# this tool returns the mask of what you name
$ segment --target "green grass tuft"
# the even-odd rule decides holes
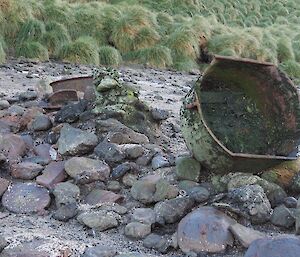
[[[58,57],[63,60],[68,62],[75,63],[88,64],[92,64],[99,65],[99,59],[98,48],[96,44],[93,40],[92,38],[85,37],[81,37],[74,41],[61,47],[61,48],[58,54]]]
[[[171,51],[168,47],[158,45],[153,47],[141,50],[138,55],[139,55],[139,60],[144,64],[151,67],[155,67],[164,68],[169,67],[173,64],[172,58]]]
[[[25,41],[17,45],[16,49],[16,53],[17,57],[23,57],[36,60],[45,61],[49,59],[48,50],[43,45],[38,42],[34,41]]]
[[[99,63],[103,65],[110,66],[118,66],[122,62],[122,58],[119,52],[116,48],[109,46],[102,46],[100,47],[99,48]]]
[[[281,38],[283,39],[279,39],[277,43],[277,58],[279,62],[285,62],[290,60],[294,60],[295,58],[292,46],[291,40],[290,40],[287,38]]]
[[[285,72],[292,78],[294,79],[297,84],[299,84],[300,82],[300,64],[297,62],[293,60],[289,60],[285,62],[284,62],[279,65],[279,68],[283,70]]]
[[[17,39],[17,43],[20,44],[21,44],[26,41],[39,41],[42,37],[45,32],[45,27],[44,23],[38,20],[34,19],[30,19],[22,25],[18,34]]]

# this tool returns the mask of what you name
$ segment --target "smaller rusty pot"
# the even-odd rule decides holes
[[[185,98],[180,114],[181,118],[182,132],[188,147],[196,159],[209,169],[217,173],[240,172],[247,172],[256,173],[274,166],[286,161],[297,159],[300,129],[299,121],[300,117],[299,96],[297,89],[289,78],[271,63],[258,62],[253,60],[217,56],[202,77],[196,83],[194,87]]]

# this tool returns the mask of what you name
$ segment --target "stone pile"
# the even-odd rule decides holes
[[[10,212],[22,215],[44,215],[63,222],[77,222],[92,232],[96,238],[104,231],[113,231],[124,234],[129,240],[141,240],[144,247],[163,253],[180,251],[179,255],[196,256],[205,253],[221,253],[235,248],[240,249],[247,248],[244,257],[262,256],[267,257],[279,256],[292,257],[299,256],[300,242],[298,237],[290,234],[300,234],[300,203],[295,197],[299,192],[294,192],[290,196],[278,185],[255,175],[239,173],[233,173],[223,176],[213,176],[190,156],[174,156],[157,142],[151,133],[145,129],[143,134],[141,128],[134,130],[126,120],[109,117],[107,109],[111,115],[112,108],[97,109],[97,113],[93,112],[93,103],[82,101],[68,104],[56,112],[48,112],[39,106],[39,100],[34,90],[20,94],[18,101],[10,102],[4,99],[0,101],[0,181],[1,215]],[[19,252],[27,256],[49,256],[48,252],[35,250],[26,246],[11,247],[0,231],[0,256],[18,256]],[[116,256],[121,257],[141,257],[146,255],[135,253],[121,253],[110,247],[102,245],[99,239],[99,245],[86,247],[82,257]],[[169,117],[165,111],[157,109],[145,110],[156,126]],[[105,77],[105,82],[101,84],[98,94],[118,87],[116,79]],[[271,226],[285,235],[280,236],[276,233],[271,237],[266,228]],[[126,102],[125,110],[129,105],[122,90],[122,101]],[[114,111],[121,106],[114,106]]]

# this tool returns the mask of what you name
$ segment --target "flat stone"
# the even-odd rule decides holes
[[[85,203],[89,204],[90,205],[95,205],[105,203],[110,203],[121,202],[124,198],[124,197],[118,194],[112,193],[114,192],[98,189],[93,189],[85,198]]]
[[[60,154],[65,155],[76,155],[88,153],[94,149],[98,142],[98,138],[95,134],[78,129],[72,127],[72,126],[65,124],[61,130],[61,132],[60,137],[58,141],[58,150]]]
[[[36,250],[21,246],[21,247],[8,248],[3,251],[0,255],[0,257],[48,257],[50,256],[47,252],[43,251]]]
[[[35,117],[30,126],[32,130],[37,131],[44,131],[48,130],[52,127],[52,123],[48,116],[46,115],[37,115],[39,116]]]
[[[42,175],[39,175],[36,179],[37,183],[46,187],[49,189],[53,189],[56,184],[61,182],[65,180],[67,177],[67,175],[64,169],[65,162],[63,161],[60,161],[56,162],[52,162],[46,166],[44,170],[43,171]]]
[[[35,100],[38,96],[37,92],[33,91],[28,91],[30,90],[23,92],[19,94],[19,99],[20,101],[24,101]]]
[[[55,197],[56,206],[59,207],[68,204],[72,203],[76,203],[79,198],[80,192],[80,188],[76,185],[73,184],[69,182],[63,182],[56,184],[54,187],[53,194]]]
[[[151,233],[151,225],[149,224],[145,224],[138,222],[131,222],[125,226],[125,230],[124,231],[126,236],[131,238],[140,239],[144,238]]]
[[[291,237],[287,236],[285,237],[269,238],[259,239],[253,242],[248,249],[245,254],[244,257],[273,257],[277,256],[288,257],[297,257],[299,256],[300,248],[300,239],[297,237]]]
[[[199,162],[193,158],[189,157],[180,157],[176,159],[176,175],[179,180],[188,180],[198,182],[199,180],[200,173],[201,169],[201,166]]]
[[[170,224],[174,223],[178,221],[183,217],[191,210],[194,205],[194,201],[192,200],[188,197],[179,197],[177,198],[160,202],[155,205],[154,210],[156,217],[156,221],[162,225],[166,224]]]
[[[0,178],[0,199],[1,197],[8,188],[8,187],[10,183],[10,181],[1,177]]]
[[[33,179],[43,170],[43,166],[30,162],[22,162],[20,163],[11,165],[11,175],[15,178],[23,179],[25,180],[29,180]]]
[[[12,212],[17,213],[33,213],[42,212],[49,205],[51,200],[48,190],[34,183],[16,183],[11,186],[4,194],[2,198],[2,205],[7,209]]]
[[[64,205],[61,205],[55,212],[54,211],[53,218],[57,220],[66,222],[67,221],[74,217],[78,214],[78,207],[76,203],[74,201],[73,203],[69,203]]]
[[[233,239],[232,235],[229,230],[230,225],[231,225],[235,222],[232,220],[223,213],[211,207],[200,207],[187,215],[182,219],[178,225],[177,236],[180,249],[185,253],[193,252],[197,253],[206,252],[212,253],[221,252],[225,250],[228,245],[233,245]]]
[[[110,168],[107,164],[102,161],[84,157],[74,157],[65,162],[65,169],[68,175],[73,178],[78,182],[82,184],[88,183],[99,180],[102,181],[107,181],[108,178],[110,174]]]
[[[125,159],[125,154],[118,145],[104,141],[99,144],[98,144],[94,150],[95,154],[101,159],[106,161],[106,162],[110,164],[119,163]]]
[[[244,226],[238,223],[235,223],[229,227],[230,230],[233,234],[236,239],[246,248],[248,248],[251,243],[258,239],[264,238],[268,236],[267,235],[261,232]]]
[[[115,248],[106,246],[99,245],[97,246],[91,247],[87,247],[85,250],[84,255],[83,253],[82,257],[113,257],[118,254],[118,253]]]
[[[293,226],[295,222],[295,219],[293,215],[289,209],[283,205],[277,206],[274,210],[270,220],[272,224],[282,227],[289,228]]]
[[[100,231],[103,231],[112,228],[117,227],[119,223],[114,214],[110,213],[108,213],[105,211],[96,211],[94,212],[88,212],[80,214],[77,218],[78,221],[83,224],[90,228],[96,229]]]
[[[0,134],[0,152],[1,152],[11,161],[20,159],[21,157],[25,155],[26,151],[26,145],[23,139],[19,135],[11,134]]]
[[[132,220],[135,221],[145,224],[150,224],[150,225],[154,224],[156,220],[156,216],[154,210],[150,208],[138,208],[134,210],[132,216]]]

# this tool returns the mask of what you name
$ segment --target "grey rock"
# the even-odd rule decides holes
[[[15,178],[23,179],[25,180],[29,180],[33,179],[40,174],[43,169],[43,166],[30,162],[22,162],[20,163],[11,165],[11,175]]]
[[[114,192],[98,189],[93,189],[85,198],[85,202],[90,205],[96,205],[106,203],[110,203],[121,202],[124,198],[124,197],[118,194],[112,193]]]
[[[168,159],[161,155],[157,155],[152,159],[151,164],[153,170],[157,170],[157,169],[166,167],[170,166],[170,164],[168,160]]]
[[[179,189],[186,191],[186,192],[190,190],[191,188],[198,187],[200,184],[196,182],[187,180],[183,180],[179,182],[178,185]]]
[[[122,184],[123,182],[124,186],[128,187],[132,187],[138,180],[138,176],[135,174],[128,173],[124,175],[122,179]]]
[[[147,257],[147,256],[142,254],[136,253],[128,253],[124,254],[116,255],[116,257]]]
[[[169,115],[169,111],[161,109],[155,108],[154,107],[151,111],[152,118],[157,121],[159,121],[164,120],[168,118],[170,114]]]
[[[91,247],[87,247],[85,250],[84,255],[83,253],[82,257],[113,257],[119,253],[112,247],[105,246],[99,245],[97,246]]]
[[[270,238],[259,239],[253,242],[248,249],[245,254],[244,257],[273,257],[277,256],[288,257],[297,257],[299,256],[300,248],[300,239],[296,237],[288,236],[284,237]]]
[[[166,253],[170,247],[171,245],[169,241],[164,237],[156,234],[149,234],[143,241],[143,246],[147,248],[156,250],[162,253]]]
[[[269,220],[272,214],[272,210],[271,205],[262,187],[258,185],[247,185],[229,191],[229,197],[238,208],[247,215],[248,215],[253,223],[258,224],[263,223]]]
[[[32,130],[37,131],[44,131],[50,129],[52,127],[52,123],[48,116],[46,115],[39,115],[33,119],[31,126]]]
[[[144,149],[141,145],[133,144],[127,144],[122,146],[123,150],[123,151],[128,159],[136,159],[144,154]]]
[[[78,214],[78,207],[76,203],[74,201],[73,203],[69,203],[64,205],[61,205],[55,212],[54,211],[53,218],[57,220],[66,222],[67,221],[74,217]]]
[[[143,156],[139,157],[136,161],[136,164],[142,166],[147,166],[152,160],[152,159],[156,153],[153,151],[150,151],[146,152]]]
[[[147,224],[145,224],[138,222],[131,222],[125,226],[125,228],[124,232],[127,237],[138,239],[144,238],[151,233],[151,225]]]
[[[138,208],[134,210],[132,216],[132,220],[135,221],[145,224],[150,224],[150,225],[154,224],[156,220],[156,216],[154,210],[150,208]]]
[[[59,137],[58,144],[58,150],[60,154],[65,155],[75,155],[87,153],[93,150],[97,144],[98,143],[98,139],[96,135],[92,133],[86,132],[79,129],[74,128],[71,126],[67,124],[65,124],[61,130],[60,139]]]
[[[78,186],[73,184],[69,182],[63,182],[55,185],[53,192],[53,194],[55,197],[56,206],[58,207],[72,203],[76,203],[77,199],[78,199],[80,194],[80,190]]]
[[[49,255],[47,252],[43,251],[41,251],[29,248],[30,247],[25,247],[19,246],[21,247],[7,248],[0,254],[0,257],[49,257]]]
[[[129,162],[127,162],[120,164],[112,170],[111,177],[115,179],[121,178],[122,177],[127,173],[131,171],[133,171],[133,172],[137,170],[137,165],[136,167],[135,163]]]
[[[120,182],[113,180],[115,181],[109,181],[107,185],[107,189],[111,191],[117,192],[121,190],[121,186]]]
[[[1,197],[8,188],[10,183],[10,181],[1,177],[0,178],[0,199]]]
[[[294,225],[295,221],[295,219],[293,215],[290,210],[283,205],[277,206],[274,210],[270,220],[274,225],[282,227],[289,228]]]
[[[35,100],[38,96],[37,92],[33,91],[25,91],[27,92],[23,92],[19,94],[19,99],[20,101],[24,101]]]
[[[181,157],[176,159],[176,176],[177,176],[179,180],[189,180],[197,182],[199,181],[200,172],[201,170],[201,166],[199,162],[193,158],[189,157]]]
[[[286,197],[283,202],[286,207],[289,208],[297,208],[297,199],[293,197],[289,196],[291,197]]]
[[[210,194],[208,190],[206,188],[199,186],[198,187],[194,187],[188,190],[187,193],[191,199],[193,199],[195,202],[200,203],[204,202],[209,199]]]
[[[10,107],[10,103],[6,100],[0,100],[0,110],[2,110],[6,109]]]
[[[169,224],[174,223],[178,221],[183,217],[191,210],[194,205],[194,201],[192,200],[188,197],[179,197],[177,198],[163,201],[156,204],[154,208],[155,213],[156,217],[156,221],[161,224]]]
[[[12,115],[16,115],[21,116],[25,113],[26,109],[20,106],[16,105],[13,105],[9,107],[8,110],[9,114]]]
[[[88,183],[99,180],[102,181],[106,181],[108,178],[110,174],[110,167],[105,163],[101,161],[89,158],[83,157],[72,157],[72,158],[65,162],[65,170],[69,176],[73,178],[78,182],[82,184],[87,183]]]
[[[90,228],[96,229],[100,231],[104,231],[118,226],[119,223],[116,217],[116,214],[112,213],[108,213],[105,211],[95,211],[93,212],[87,212],[80,214],[77,218],[78,221],[83,224]]]
[[[200,207],[187,215],[182,219],[178,225],[177,235],[178,239],[178,243],[181,250],[185,253],[193,252],[197,253],[206,252],[212,253],[221,252],[225,250],[228,245],[233,245],[233,238],[231,233],[229,230],[230,225],[234,224],[235,222],[223,213],[211,207]]]
[[[106,162],[110,164],[119,163],[125,159],[125,155],[122,151],[118,145],[104,141],[99,144],[98,144],[94,150],[95,154],[101,159],[105,160]]]
[[[235,223],[229,227],[230,230],[234,236],[241,244],[243,246],[246,248],[248,248],[252,242],[256,241],[255,240],[267,237],[267,235],[259,231],[255,230],[251,228],[246,227],[238,223]]]
[[[62,123],[64,122],[71,123],[77,121],[79,118],[80,114],[84,112],[87,107],[87,101],[83,100],[79,101],[81,102],[75,103],[71,103],[65,106],[59,111],[57,113],[55,117],[55,121],[58,122]]]

